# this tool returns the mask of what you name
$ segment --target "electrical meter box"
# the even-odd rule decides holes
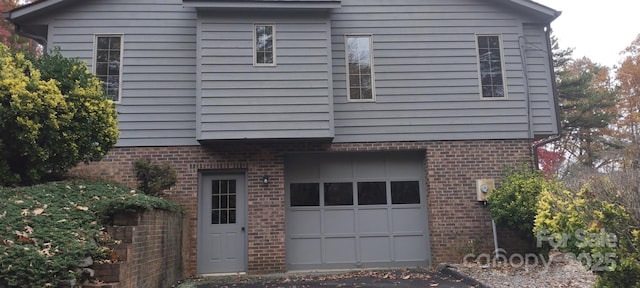
[[[484,202],[488,201],[487,200],[488,195],[491,191],[495,189],[495,180],[493,179],[478,179],[477,181],[476,179],[477,197],[477,201]]]

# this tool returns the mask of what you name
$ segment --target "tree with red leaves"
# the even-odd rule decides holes
[[[566,158],[560,153],[555,151],[548,150],[544,147],[538,147],[538,161],[541,170],[546,178],[549,179],[554,178],[558,171]]]
[[[15,26],[3,17],[0,23],[0,41],[8,47],[14,52],[20,52],[29,55],[35,56],[39,54],[42,48],[33,40],[18,34],[15,30]],[[33,1],[5,0],[0,0],[0,12],[6,12]]]

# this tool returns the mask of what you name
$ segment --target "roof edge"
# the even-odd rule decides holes
[[[21,18],[28,17],[35,13],[36,13],[44,9],[51,8],[60,4],[64,2],[68,2],[70,0],[42,0],[30,3],[13,9],[9,11],[3,13],[3,17],[13,23],[17,22]]]
[[[259,1],[251,0],[243,1],[221,0],[183,0],[183,4],[185,7],[206,8],[218,8],[222,9],[227,8],[247,8],[251,9],[256,8],[262,8],[269,9],[267,8],[296,9],[332,9],[341,7],[341,0],[308,1],[279,1],[275,0],[267,1],[263,0]]]

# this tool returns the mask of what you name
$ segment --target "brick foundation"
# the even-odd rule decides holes
[[[298,143],[221,143],[203,146],[159,147],[130,147],[113,149],[101,162],[77,167],[71,173],[78,176],[111,180],[135,187],[135,179],[131,165],[136,159],[145,158],[155,161],[171,163],[178,175],[178,182],[176,186],[165,192],[165,197],[178,202],[186,208],[188,225],[184,229],[183,257],[186,275],[195,275],[196,263],[198,174],[203,171],[246,170],[248,189],[248,269],[250,273],[278,272],[286,270],[285,244],[284,154],[295,152],[334,152],[399,151],[418,150],[425,151],[425,164],[431,241],[432,263],[463,261],[459,250],[471,239],[483,239],[483,250],[492,251],[493,237],[488,209],[476,201],[475,180],[483,178],[499,179],[505,164],[512,164],[520,160],[530,158],[530,140],[479,140],[471,141],[394,142],[358,143],[341,143],[337,144],[304,142]],[[262,185],[261,179],[262,175],[270,175],[269,186]]]

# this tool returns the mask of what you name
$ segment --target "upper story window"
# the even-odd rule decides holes
[[[373,61],[372,35],[346,35],[346,48],[347,75],[348,99],[351,101],[375,101],[375,93]]]
[[[256,24],[254,27],[254,66],[275,66],[276,64],[275,29],[275,25],[269,24],[271,25]]]
[[[504,62],[502,50],[502,40],[500,34],[494,35],[477,35],[477,44],[479,64],[479,73],[482,98],[502,98],[506,97],[504,65]]]
[[[123,35],[119,34],[109,34],[107,35],[96,35],[95,38],[94,69],[95,75],[102,81],[105,93],[108,98],[119,103],[121,96],[122,70],[122,59]]]

